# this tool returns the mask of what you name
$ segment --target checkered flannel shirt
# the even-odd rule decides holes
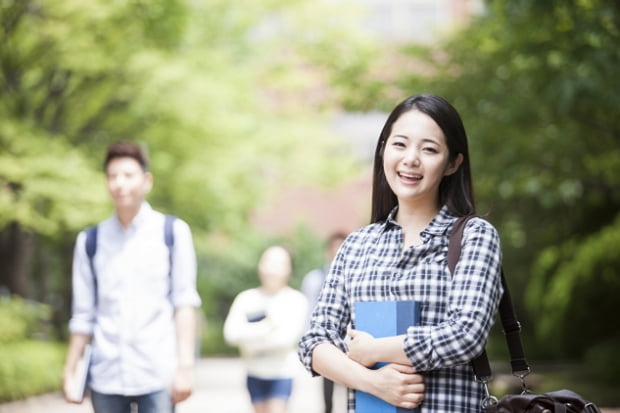
[[[420,325],[408,327],[403,346],[405,353],[417,371],[424,374],[426,390],[421,412],[445,413],[481,412],[480,404],[485,394],[482,386],[476,382],[469,362],[483,350],[502,294],[500,277],[501,263],[501,247],[497,231],[489,222],[481,218],[470,219],[463,233],[461,256],[452,275],[447,266],[447,256],[450,231],[457,218],[448,213],[445,206],[421,234],[423,244],[403,250],[404,233],[401,227],[394,219],[396,208],[385,221],[369,225],[351,234],[341,247],[332,264],[312,317],[310,328],[299,341],[299,357],[306,368],[314,374],[311,367],[311,354],[316,345],[328,341],[347,352],[345,337],[349,323],[355,329],[355,315],[352,310],[358,301],[415,300],[420,303],[421,313]],[[355,412],[354,392],[349,390],[348,412]]]

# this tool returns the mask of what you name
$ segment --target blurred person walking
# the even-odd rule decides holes
[[[305,295],[287,285],[292,273],[292,262],[290,254],[286,248],[276,245],[267,248],[262,254],[258,263],[258,273],[261,286],[243,291],[237,295],[232,304],[224,324],[224,337],[229,344],[238,347],[246,370],[246,384],[255,413],[286,413],[291,393],[296,369],[299,364],[296,354],[296,344],[302,334],[307,313],[307,305]]]
[[[128,142],[117,142],[108,147],[104,162],[107,189],[114,205],[114,214],[108,219],[78,234],[73,257],[72,316],[69,322],[70,338],[63,378],[63,391],[68,402],[82,403],[71,396],[76,380],[76,366],[87,345],[91,342],[92,354],[88,371],[88,384],[91,400],[95,413],[128,413],[137,408],[137,413],[172,413],[175,404],[187,399],[192,394],[196,335],[196,309],[201,303],[196,287],[196,258],[190,229],[185,221],[154,211],[145,198],[152,188],[153,178],[148,169],[149,159],[141,146]]]

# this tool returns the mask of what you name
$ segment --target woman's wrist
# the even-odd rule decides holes
[[[362,371],[353,375],[355,382],[352,387],[353,388],[367,393],[374,394],[374,390],[375,380],[374,376],[375,370],[370,369],[364,367],[360,365],[363,369]]]

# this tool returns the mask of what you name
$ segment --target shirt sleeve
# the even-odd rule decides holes
[[[254,290],[246,290],[236,296],[230,308],[224,323],[223,331],[224,337],[228,344],[236,346],[251,345],[251,343],[263,339],[269,335],[271,331],[271,325],[265,319],[255,322],[250,322],[247,318],[248,311],[254,294]]]
[[[309,328],[299,341],[298,352],[299,357],[305,368],[313,374],[318,375],[312,369],[312,352],[317,345],[324,342],[329,342],[340,348],[344,352],[348,351],[344,339],[351,317],[348,294],[345,287],[344,272],[347,246],[345,241],[332,263],[311,316]]]
[[[272,326],[272,331],[268,339],[258,344],[263,346],[259,349],[267,351],[282,349],[293,349],[302,334],[307,313],[307,301],[304,295],[300,292],[289,287],[288,286],[283,295],[283,299],[267,312],[266,319]]]
[[[172,266],[171,276],[172,278],[172,303],[175,308],[186,306],[198,307],[202,304],[196,288],[197,269],[196,256],[189,225],[184,221],[177,218],[174,222],[174,240]]]
[[[484,348],[502,294],[501,279],[501,249],[498,233],[492,225],[483,219],[475,218],[468,222],[463,235],[461,255],[448,288],[446,300],[447,306],[447,316],[445,321],[433,326],[413,326],[408,328],[404,343],[404,349],[413,366],[419,371],[426,371],[461,364],[466,364],[480,354]]]
[[[95,276],[92,272],[85,248],[86,236],[86,232],[83,231],[78,234],[75,244],[73,256],[72,273],[72,315],[69,324],[69,332],[74,333],[92,335],[94,330],[96,303],[95,296],[97,292],[96,289]]]

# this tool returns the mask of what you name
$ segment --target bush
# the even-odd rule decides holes
[[[29,340],[22,340],[9,343],[0,343],[0,382],[0,403],[21,399],[35,395],[61,389],[62,370],[64,362],[66,347],[58,343]]]
[[[63,344],[35,340],[44,337],[50,316],[49,306],[16,297],[0,297],[0,365],[0,402],[12,401],[47,392],[60,390],[61,386],[61,378],[66,348]]]
[[[43,333],[46,324],[50,317],[50,310],[49,306],[39,303],[25,300],[19,297],[15,296],[13,297],[0,297],[0,344],[12,342],[34,337]]]
[[[593,344],[587,352],[585,358],[589,372],[603,382],[611,384],[620,382],[620,339],[611,339],[600,343]]]

